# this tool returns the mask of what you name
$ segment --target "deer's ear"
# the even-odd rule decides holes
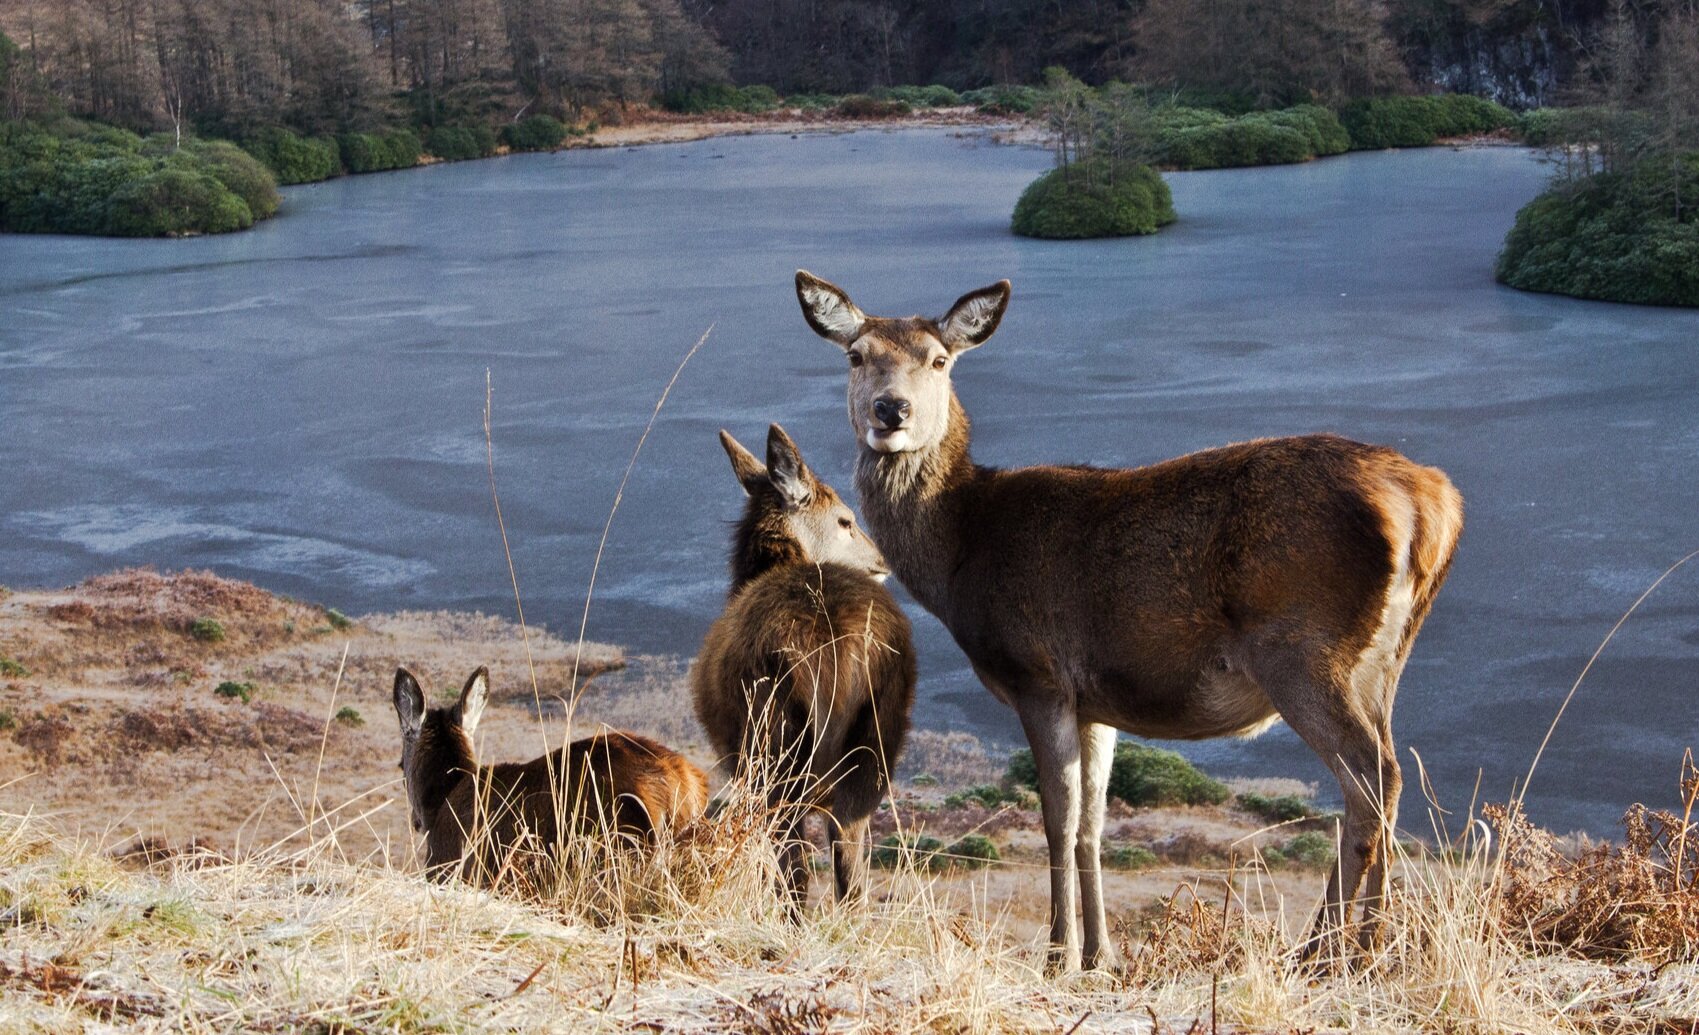
[[[770,426],[767,449],[768,482],[778,491],[788,507],[802,507],[813,498],[815,478],[801,457],[799,449],[781,426],[775,423]]]
[[[942,343],[954,353],[974,348],[986,341],[997,329],[1009,302],[1011,291],[1010,281],[1003,280],[992,285],[967,293],[957,300],[946,315],[939,322]]]
[[[842,289],[803,270],[798,270],[795,277],[797,295],[806,321],[817,334],[846,348],[859,337],[867,318]]]
[[[728,432],[722,429],[719,434],[722,446],[730,459],[734,474],[747,494],[753,494],[759,486],[768,483],[768,471],[758,458],[742,445]]]
[[[421,727],[425,708],[424,695],[415,677],[406,668],[397,668],[393,690],[393,700],[404,735],[416,734]]]
[[[474,732],[486,704],[488,695],[488,672],[486,667],[481,666],[468,678],[455,709],[461,728],[469,736]]]

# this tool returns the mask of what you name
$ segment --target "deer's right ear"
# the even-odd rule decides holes
[[[767,451],[768,482],[779,492],[787,508],[793,509],[807,505],[813,498],[816,478],[803,460],[797,446],[780,425],[770,424]]]
[[[393,701],[404,734],[416,734],[421,727],[425,708],[424,695],[415,677],[403,667],[396,670],[393,692]]]
[[[768,469],[747,449],[743,446],[726,430],[722,429],[719,434],[722,446],[730,459],[734,474],[747,494],[753,494],[759,486],[768,483]]]
[[[866,318],[842,289],[803,270],[797,270],[795,278],[797,295],[806,321],[817,334],[846,348],[859,337]]]
[[[472,673],[465,685],[455,710],[459,725],[468,736],[474,733],[486,704],[489,692],[487,667],[481,666]]]

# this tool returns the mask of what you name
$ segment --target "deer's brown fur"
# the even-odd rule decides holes
[[[712,744],[728,765],[756,764],[772,782],[772,803],[787,810],[780,846],[780,876],[799,907],[808,892],[800,829],[806,810],[823,814],[832,844],[838,897],[860,895],[865,883],[867,821],[884,793],[907,731],[916,678],[909,623],[889,593],[874,578],[884,574],[884,562],[832,489],[810,473],[781,427],[770,428],[766,466],[722,431],[722,442],[749,497],[732,548],[732,589],[725,611],[709,630],[691,675],[695,708]]]
[[[1398,676],[1448,570],[1462,526],[1461,497],[1441,471],[1414,463],[1392,450],[1325,434],[1245,442],[1133,469],[1049,466],[1004,470],[976,465],[969,452],[970,423],[949,379],[956,360],[995,331],[1010,295],[1007,281],[967,294],[942,319],[867,317],[834,285],[799,271],[797,291],[809,324],[848,353],[850,418],[859,446],[855,481],[869,528],[906,588],[947,626],[989,691],[1017,710],[1037,761],[1052,875],[1052,937],[1058,966],[1077,966],[1082,960],[1075,900],[1084,899],[1084,964],[1110,961],[1098,856],[1115,729],[1163,739],[1252,735],[1283,717],[1338,776],[1346,801],[1341,854],[1311,946],[1319,949],[1323,933],[1341,929],[1366,873],[1365,915],[1372,917],[1386,891],[1385,840],[1395,821],[1401,779],[1390,732]]]
[[[406,669],[397,670],[394,695],[403,737],[402,761],[415,829],[424,835],[427,872],[440,879],[457,873],[468,882],[487,884],[526,861],[547,859],[571,837],[614,831],[645,843],[660,829],[676,829],[703,813],[707,803],[707,781],[702,771],[676,752],[651,739],[633,733],[609,731],[575,741],[531,762],[479,765],[471,739],[487,695],[487,671],[480,667],[470,678],[455,706],[426,709],[420,685]]]

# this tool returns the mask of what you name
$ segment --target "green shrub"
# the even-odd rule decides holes
[[[196,141],[185,146],[179,154],[185,167],[206,172],[244,202],[254,220],[269,218],[276,212],[281,202],[275,176],[263,163],[236,145],[226,141]]]
[[[944,866],[963,869],[980,869],[1000,861],[1000,853],[995,844],[990,838],[983,835],[969,833],[949,845],[941,862]]]
[[[912,109],[908,103],[898,100],[881,99],[863,94],[853,94],[841,98],[834,110],[838,116],[853,118],[886,118],[897,117],[909,114]]]
[[[1339,116],[1356,149],[1429,146],[1438,138],[1488,132],[1513,125],[1516,120],[1515,114],[1494,102],[1469,95],[1452,94],[1420,97],[1401,96],[1360,99],[1347,104]]]
[[[342,172],[339,148],[335,141],[327,138],[304,138],[282,126],[264,127],[246,140],[246,148],[272,171],[280,185],[288,185],[322,181]]]
[[[808,110],[828,109],[835,108],[842,98],[838,95],[823,93],[802,93],[789,95],[786,99],[786,103],[792,107]]]
[[[782,103],[779,95],[771,87],[760,84],[738,87],[728,83],[718,83],[693,87],[687,90],[670,92],[661,98],[662,106],[676,112],[695,114],[718,112],[758,113],[774,110]]]
[[[1095,162],[1051,170],[1029,185],[1018,200],[1012,219],[1013,232],[1022,236],[1057,239],[1071,239],[1150,234],[1176,220],[1169,188],[1155,171],[1146,166]]]
[[[214,177],[206,173],[174,166],[160,169],[117,190],[111,197],[107,233],[120,236],[173,236],[200,233],[220,233],[248,228],[255,219],[247,205]]]
[[[222,624],[213,618],[200,618],[193,621],[190,627],[190,633],[194,638],[203,642],[213,643],[223,641],[226,636],[226,631]]]
[[[495,133],[487,125],[470,126],[439,126],[430,130],[427,141],[429,153],[445,161],[456,161],[480,158],[493,153],[496,145]]]
[[[965,92],[959,96],[962,102],[973,106],[982,113],[1002,115],[1022,115],[1031,113],[1042,103],[1043,93],[1038,87],[1016,84],[998,84]]]
[[[1236,799],[1237,805],[1249,813],[1271,822],[1282,823],[1313,817],[1318,813],[1307,800],[1297,795],[1266,796],[1254,793],[1240,793]]]
[[[1306,104],[1264,113],[1261,117],[1274,124],[1295,130],[1303,135],[1310,154],[1317,157],[1340,154],[1350,150],[1351,142],[1349,134],[1335,113],[1323,106]]]
[[[904,839],[894,834],[886,837],[871,852],[872,865],[879,868],[891,869],[900,866],[905,857],[912,857],[916,870],[934,868],[937,853],[944,850],[944,844],[936,838],[928,836],[911,837]]]
[[[331,608],[326,610],[326,619],[333,630],[346,630],[352,627],[354,623],[350,618],[335,608]]]
[[[934,84],[927,86],[898,86],[877,88],[869,93],[877,99],[900,101],[914,108],[933,108],[958,106],[963,103],[961,95],[946,86]]]
[[[214,692],[219,696],[231,699],[239,699],[244,703],[250,703],[255,689],[254,684],[247,682],[225,681],[217,685]]]
[[[376,134],[368,133],[347,133],[336,138],[343,166],[351,173],[366,173],[406,168],[416,165],[422,150],[418,137],[409,130],[395,129]]]
[[[504,126],[502,132],[502,140],[514,151],[536,151],[551,150],[558,147],[567,134],[567,129],[557,118],[544,114],[537,114]]]
[[[343,706],[335,713],[334,720],[343,724],[352,727],[364,726],[365,721],[360,712],[352,706]]]
[[[1617,302],[1699,307],[1699,209],[1690,204],[1677,215],[1672,199],[1699,197],[1699,151],[1676,157],[1656,157],[1641,161],[1630,172],[1594,175],[1575,183],[1555,185],[1520,209],[1497,262],[1496,276],[1502,282],[1518,289]]]
[[[0,709],[0,731],[7,731],[16,728],[17,722],[16,715],[13,710],[8,708],[4,709]]]
[[[1226,800],[1231,793],[1226,786],[1202,773],[1177,753],[1130,742],[1117,742],[1108,785],[1109,794],[1135,806],[1218,804]],[[1036,765],[1029,749],[1021,749],[1011,756],[1006,778],[1012,784],[1037,788]]]
[[[15,678],[23,678],[29,675],[28,669],[21,663],[10,657],[0,656],[0,676]]]
[[[1144,846],[1127,844],[1118,844],[1105,847],[1102,853],[1102,864],[1109,868],[1123,870],[1135,870],[1151,868],[1161,862],[1154,852]]]
[[[929,773],[920,773],[913,777],[909,784],[916,787],[933,787],[938,786],[940,782],[938,778]]]
[[[1334,839],[1329,835],[1318,831],[1308,831],[1299,834],[1288,840],[1280,850],[1280,854],[1284,859],[1300,865],[1315,867],[1324,867],[1332,864],[1335,857]]]

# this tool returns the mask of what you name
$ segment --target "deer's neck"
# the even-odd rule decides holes
[[[948,598],[948,584],[960,553],[964,496],[984,472],[970,459],[970,421],[952,392],[948,429],[942,441],[927,449],[885,454],[860,445],[856,471],[856,483],[862,510],[876,542],[903,586],[927,609],[937,615]]]
[[[478,765],[470,740],[460,727],[439,714],[433,716],[437,721],[429,722],[421,732],[418,748],[418,763],[410,777],[418,783],[418,802],[422,816],[428,825],[433,822],[454,788],[463,780],[476,776]]]
[[[759,490],[747,500],[745,513],[734,534],[730,565],[732,580],[729,596],[734,597],[750,582],[777,566],[806,561],[806,555],[801,545],[788,529],[781,504],[766,494],[771,490]]]

